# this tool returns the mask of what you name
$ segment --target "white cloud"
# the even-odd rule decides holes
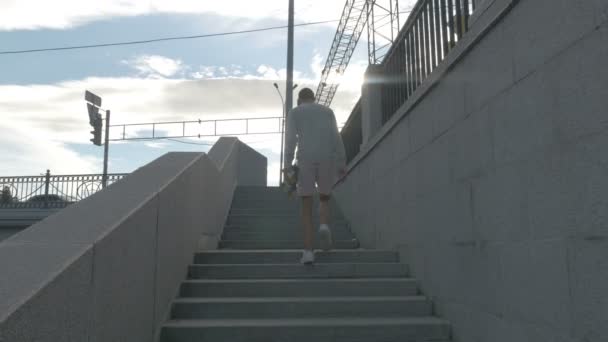
[[[191,73],[190,76],[195,79],[216,79],[237,78],[241,78],[244,74],[241,66],[237,65],[231,65],[227,67],[221,66],[203,66],[199,67],[198,71]]]
[[[167,143],[161,142],[146,142],[143,144],[147,147],[157,149],[162,149],[167,147],[168,145]]]
[[[264,65],[260,65],[257,70],[258,74],[260,74],[264,77],[278,78],[278,76],[276,72],[276,70],[271,67]]]
[[[325,65],[326,57],[324,57],[320,54],[317,51],[313,57],[313,59],[310,66],[313,73],[316,79],[320,79]]]
[[[225,1],[209,0],[55,0],[51,1],[33,0],[0,0],[0,30],[10,30],[25,29],[29,30],[46,28],[57,29],[67,29],[94,21],[118,17],[145,15],[160,13],[199,14],[210,13],[225,16],[254,19],[271,18],[286,20],[288,1],[284,0],[266,0],[262,1],[240,0]],[[296,19],[300,21],[315,21],[339,19],[345,3],[343,0],[296,0]],[[401,0],[400,5],[401,11],[408,11],[418,0]],[[333,22],[330,26],[337,26]],[[389,0],[379,0],[380,2]]]
[[[67,148],[69,144],[89,144],[90,129],[83,97],[84,90],[88,89],[102,96],[104,106],[112,110],[112,124],[225,118],[279,116],[281,112],[280,101],[273,86],[273,82],[279,82],[284,90],[284,70],[276,70],[268,66],[262,66],[254,73],[237,76],[237,72],[244,73],[239,66],[231,66],[224,69],[217,67],[202,67],[199,72],[205,76],[200,79],[127,77],[121,78],[90,78],[47,85],[0,85],[0,112],[2,116],[0,143],[0,175],[36,174],[50,168],[56,173],[76,173],[99,172],[99,160],[79,154]],[[344,122],[359,94],[359,85],[353,84],[342,87],[333,105],[339,123]],[[271,136],[256,136],[243,139],[269,155],[277,156],[280,151],[278,138]],[[316,87],[318,80],[304,77],[302,72],[296,72],[296,80],[301,86]],[[153,63],[148,63],[159,74],[170,75],[174,69],[161,67]],[[162,143],[147,143],[149,148],[164,149]],[[181,69],[188,67],[180,64]],[[320,57],[314,63],[320,63]]]
[[[182,61],[162,56],[154,55],[143,55],[128,61],[122,61],[126,64],[139,71],[141,76],[150,77],[170,77],[174,76],[185,69]]]
[[[0,145],[0,157],[0,175],[38,175],[49,169],[55,174],[77,174],[99,173],[101,161],[100,159],[80,155],[66,147],[65,143],[48,138],[48,130],[32,127],[25,127],[4,121],[0,125]]]
[[[337,82],[340,86],[339,90],[345,90],[349,92],[359,92],[364,79],[364,75],[369,63],[365,60],[354,60],[350,62],[344,74],[328,80],[331,82]],[[325,58],[319,54],[315,54],[311,63],[311,69],[317,80],[321,78],[323,70],[325,66]]]
[[[216,67],[208,66],[204,66],[200,68],[200,70],[195,72],[191,74],[192,77],[196,79],[215,78],[216,76]]]
[[[49,28],[56,29],[66,29],[93,21],[122,16],[133,16],[160,13],[172,13],[191,14],[212,13],[220,15],[255,19],[268,18],[285,19],[287,11],[287,0],[266,0],[262,3],[258,1],[244,0],[221,1],[211,0],[95,0],[57,0],[51,1],[29,0],[0,0],[0,30],[33,29]],[[344,5],[344,1],[298,0],[296,7],[299,20],[322,20],[338,18]]]

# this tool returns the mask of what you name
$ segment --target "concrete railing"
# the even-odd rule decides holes
[[[180,282],[185,278],[188,265],[197,249],[215,247],[228,213],[234,190],[237,185],[266,185],[266,158],[234,139],[222,138],[207,155],[196,153],[170,153],[137,170],[118,184],[75,204],[1,243],[0,250],[0,342],[55,341],[152,341],[156,338],[159,325],[167,318],[171,300],[176,296]]]
[[[592,342],[608,341],[608,301],[605,294],[608,287],[608,172],[608,120],[606,115],[608,42],[608,1],[562,1],[558,7],[553,0],[487,0],[479,3],[468,32],[447,58],[417,89],[416,93],[366,142],[361,152],[349,165],[349,175],[337,188],[336,197],[363,247],[398,249],[426,294],[433,299],[436,312],[453,322],[453,341],[530,341],[534,340]],[[381,118],[381,109],[372,113]]]
[[[36,208],[32,209],[28,208],[16,209],[6,209],[2,208],[0,211],[0,242],[36,223],[39,222],[61,210],[60,208],[46,209],[38,209]]]

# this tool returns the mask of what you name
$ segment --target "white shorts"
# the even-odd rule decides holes
[[[323,195],[330,195],[332,191],[336,178],[336,174],[335,163],[330,160],[329,161],[311,162],[299,162],[298,167],[299,167],[298,182],[298,195],[304,197],[313,196],[315,189],[315,184],[319,193]]]

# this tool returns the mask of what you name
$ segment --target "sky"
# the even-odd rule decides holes
[[[240,35],[92,49],[9,55],[0,55],[0,176],[39,175],[50,169],[53,174],[79,174],[102,173],[103,148],[92,145],[84,96],[85,89],[103,97],[103,107],[112,110],[112,125],[151,122],[267,117],[276,117],[282,114],[281,101],[272,83],[279,82],[284,93],[286,55],[286,29]],[[219,1],[215,0],[0,0],[0,51],[8,51],[74,45],[82,45],[234,31],[286,25],[287,0],[267,0],[263,2],[246,0]],[[172,140],[111,142],[109,168],[110,173],[128,173],[170,151],[207,151],[217,138]],[[301,87],[307,86],[316,89],[338,23],[295,28],[295,82]],[[367,62],[367,43],[362,39],[348,69],[332,106],[339,124],[345,122],[359,97]],[[296,0],[296,23],[301,23],[340,19],[345,0]],[[268,157],[269,185],[277,185],[279,174],[280,135],[242,135],[240,139]],[[149,132],[151,128],[142,126],[141,130],[128,133],[140,136]],[[175,127],[165,126],[160,133],[172,133]],[[270,129],[276,124],[270,121],[259,121]],[[239,127],[230,127],[231,132],[239,131]],[[111,137],[121,136],[113,131]]]

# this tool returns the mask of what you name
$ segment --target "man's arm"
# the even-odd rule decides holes
[[[285,150],[285,167],[291,166],[293,162],[296,144],[297,143],[295,117],[294,119],[293,111],[290,111],[287,117],[286,127],[286,131],[285,133],[286,137]]]

